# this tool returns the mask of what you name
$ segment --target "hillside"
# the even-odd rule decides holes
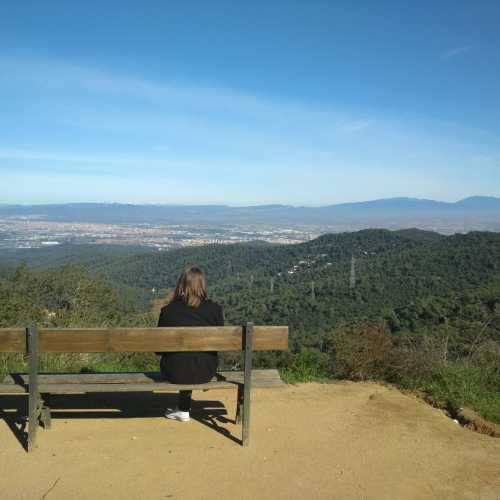
[[[416,301],[439,297],[452,301],[451,297],[468,295],[481,287],[496,286],[500,283],[500,235],[493,233],[472,233],[447,237],[418,230],[391,231],[385,230],[364,230],[359,232],[326,235],[309,242],[293,246],[255,245],[216,245],[178,250],[150,255],[136,255],[122,257],[111,263],[99,264],[91,268],[106,275],[114,282],[150,290],[172,288],[180,271],[188,265],[198,264],[207,273],[213,297],[225,304],[229,321],[240,323],[249,319],[266,322],[285,321],[291,325],[294,337],[309,333],[317,334],[330,329],[340,322],[361,319],[391,318],[394,325],[406,320],[395,316],[405,313]],[[355,256],[356,285],[350,289],[351,256]],[[449,309],[450,318],[456,314]]]
[[[181,270],[190,265],[198,265],[206,272],[212,296],[225,306],[228,322],[241,323],[251,319],[260,322],[285,322],[291,326],[292,338],[313,335],[317,339],[340,323],[348,321],[386,319],[394,331],[424,323],[432,325],[446,317],[451,321],[466,320],[455,310],[457,300],[480,300],[472,298],[480,288],[498,287],[500,282],[500,234],[479,232],[445,237],[436,233],[412,229],[396,231],[372,229],[350,233],[328,234],[311,241],[296,245],[244,244],[193,247],[161,252],[144,251],[140,248],[118,248],[94,246],[68,246],[36,250],[21,254],[32,268],[52,267],[55,273],[58,264],[78,264],[95,276],[104,276],[130,301],[136,300],[139,308],[147,306],[145,300],[156,298],[174,285]],[[441,303],[441,312],[429,312],[423,304],[430,302]],[[349,285],[354,256],[355,286]],[[426,319],[409,319],[416,314]]]
[[[0,250],[0,266],[4,267],[12,267],[24,263],[28,264],[31,268],[45,268],[71,264],[91,266],[110,264],[120,257],[134,255],[141,253],[154,253],[155,249],[148,247],[112,244],[113,245],[101,244],[64,244],[39,248],[7,249]]]
[[[336,266],[351,259],[352,255],[361,256],[368,252],[373,255],[394,250],[398,251],[423,245],[428,241],[440,241],[445,237],[437,234],[419,230],[395,231],[373,229],[349,233],[328,234],[308,242],[295,245],[249,244],[221,245],[212,245],[179,249],[153,255],[135,255],[117,260],[114,264],[96,267],[110,276],[115,280],[129,284],[134,283],[138,286],[162,288],[173,286],[180,270],[189,265],[196,264],[203,268],[210,278],[213,285],[220,280],[253,274],[254,278],[265,276],[269,277],[287,273],[301,260],[307,261],[307,269],[318,269],[321,265],[319,258],[325,266],[328,262]],[[429,240],[429,233],[434,236]]]

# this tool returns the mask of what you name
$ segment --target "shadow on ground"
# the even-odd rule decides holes
[[[41,395],[45,402],[50,407],[52,420],[65,419],[142,418],[164,418],[165,408],[174,408],[177,403],[177,395],[172,393],[128,393],[123,394],[117,393],[98,393],[54,395]],[[28,399],[26,395],[0,395],[0,416],[15,436],[23,448],[27,451],[27,427]],[[241,439],[236,437],[227,429],[219,425],[228,423],[235,424],[235,419],[227,417],[228,411],[220,401],[193,399],[191,418],[196,421],[223,435],[236,443],[241,444]]]

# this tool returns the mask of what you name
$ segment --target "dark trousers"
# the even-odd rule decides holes
[[[190,390],[186,390],[182,391],[179,391],[178,406],[179,411],[189,412],[191,408],[191,401],[192,391]]]

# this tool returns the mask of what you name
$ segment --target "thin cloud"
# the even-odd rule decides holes
[[[0,92],[20,90],[20,112],[16,113],[16,104],[3,113],[0,125],[16,119],[28,124],[28,135],[19,143],[0,143],[0,171],[4,183],[12,186],[9,199],[36,200],[41,195],[27,190],[26,183],[35,173],[39,176],[31,184],[47,191],[47,199],[103,199],[180,202],[192,199],[192,178],[200,179],[200,185],[210,185],[209,192],[196,192],[197,200],[212,203],[222,200],[236,204],[249,204],[272,200],[302,204],[326,202],[334,197],[350,198],[349,191],[359,194],[358,179],[361,175],[369,189],[381,183],[405,194],[404,185],[412,175],[411,188],[420,185],[424,194],[430,165],[444,185],[459,167],[464,177],[478,165],[468,158],[473,154],[496,155],[498,138],[460,125],[426,118],[396,117],[383,112],[351,110],[299,100],[250,93],[241,90],[186,82],[153,80],[114,71],[51,61],[37,61],[7,58],[0,56]],[[24,95],[32,95],[31,102],[24,103]],[[461,50],[447,57],[453,57],[465,51]]]
[[[57,151],[40,151],[28,149],[13,149],[0,147],[0,160],[44,161],[51,162],[77,163],[86,164],[114,164],[118,166],[132,166],[146,162],[149,164],[161,166],[183,167],[187,166],[186,162],[168,160],[161,158],[153,158],[149,156],[141,156],[135,157],[128,155],[124,157],[118,153],[98,156],[76,153],[68,153]]]
[[[373,120],[367,119],[363,120],[356,120],[348,122],[345,122],[339,127],[341,131],[348,132],[356,132],[361,131],[369,127],[373,124]]]
[[[60,89],[86,90],[99,93],[128,98],[132,97],[159,103],[177,103],[193,111],[205,110],[238,115],[264,117],[280,116],[283,106],[296,112],[309,113],[308,106],[286,101],[277,102],[258,96],[229,88],[207,86],[174,81],[166,82],[149,81],[142,78],[58,61],[28,60],[18,60],[6,57],[0,57],[0,66],[4,73],[0,79],[36,82],[47,88]],[[315,114],[321,114],[321,110],[316,110]]]
[[[332,119],[359,121],[356,117],[349,116],[349,112],[314,106],[310,103],[282,98],[257,95],[236,89],[175,81],[158,82],[130,75],[58,61],[44,60],[16,59],[0,56],[0,80],[22,83],[36,83],[40,88],[65,91],[69,89],[76,94],[88,91],[104,95],[110,95],[114,98],[134,98],[168,107],[170,112],[181,107],[186,114],[190,113],[198,116],[202,113],[216,113],[227,118],[228,116],[249,119],[281,121],[289,124],[291,114],[295,122],[323,124],[331,123]]]
[[[462,46],[453,48],[446,51],[441,54],[441,58],[444,59],[450,59],[464,54],[472,49],[472,45],[465,45],[467,46]]]

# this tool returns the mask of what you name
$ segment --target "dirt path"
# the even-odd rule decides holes
[[[37,450],[28,456],[8,423],[21,402],[19,398],[0,396],[4,419],[0,419],[0,496],[1,500],[40,499],[231,499],[392,499],[396,500],[429,499],[500,500],[500,440],[464,429],[427,404],[388,388],[368,383],[339,383],[326,385],[314,384],[255,390],[253,394],[251,447],[243,450],[230,436],[240,437],[240,427],[233,424],[235,395],[230,390],[195,393],[197,419],[185,424],[162,419],[162,409],[173,400],[172,395],[61,396],[53,398],[54,418],[52,431],[40,430]]]

